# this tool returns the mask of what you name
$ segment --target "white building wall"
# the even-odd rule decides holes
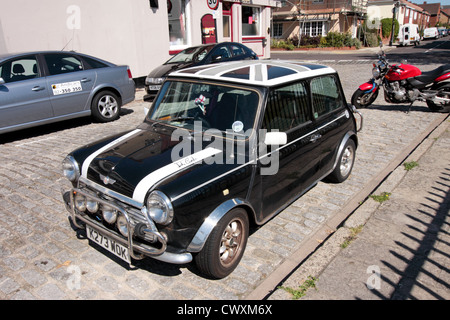
[[[36,1],[26,0],[0,0],[0,53],[46,50],[71,50],[92,55],[117,64],[125,64],[130,66],[134,78],[145,76],[154,68],[167,60],[170,56],[169,52],[175,48],[170,48],[167,7],[167,0],[158,0],[158,9],[150,8],[149,0],[40,0]],[[202,44],[200,20],[203,15],[209,13],[214,14],[216,21],[218,41],[222,41],[222,22],[221,5],[214,11],[208,8],[206,0],[186,0],[187,6],[186,12],[188,21],[189,42],[187,46]],[[263,12],[263,31],[270,26],[270,5],[276,2],[269,0],[253,0],[248,2],[254,4],[260,4]],[[265,49],[250,42],[247,44],[262,58],[270,57],[270,38]],[[235,33],[234,41],[243,42],[239,32],[239,25],[234,23]],[[233,14],[239,15],[238,9]],[[236,8],[242,4],[237,2]]]

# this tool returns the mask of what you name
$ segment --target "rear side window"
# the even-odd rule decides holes
[[[28,57],[23,57],[13,60],[8,61],[0,65],[0,75],[6,83],[14,82],[19,81],[31,79],[39,77],[38,64],[35,56],[26,56]]]
[[[308,96],[305,83],[303,82],[293,84],[279,88],[270,91],[263,122],[263,128],[269,131],[277,129],[282,132],[285,132],[302,124],[309,120]]]
[[[74,72],[83,70],[83,66],[81,61],[77,58],[73,56],[64,54],[49,54],[45,55],[45,59],[50,75],[55,75]]]
[[[102,62],[91,58],[85,57],[82,58],[88,63],[91,68],[102,68],[107,67],[109,66]]]
[[[330,112],[340,108],[344,106],[343,101],[340,90],[335,77],[333,76],[321,76],[323,77],[318,77],[311,80],[311,91],[314,117],[317,118]]]

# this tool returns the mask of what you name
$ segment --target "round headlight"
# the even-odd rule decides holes
[[[147,200],[147,206],[146,204],[147,212],[148,216],[154,221],[159,224],[168,225],[172,221],[173,217],[173,208],[171,203],[168,197],[163,193],[159,191],[153,191],[149,196]]]
[[[103,205],[102,210],[104,220],[111,224],[115,222],[118,214],[116,210],[110,207],[104,206]]]
[[[380,74],[380,71],[378,67],[374,67],[372,70],[373,77],[376,79],[379,78]]]
[[[78,164],[72,156],[68,156],[63,160],[62,165],[63,175],[69,180],[73,182],[73,181],[77,180],[80,175],[79,165]]]
[[[91,199],[87,199],[86,202],[86,207],[89,212],[94,213],[98,211],[99,207],[99,205],[97,201]]]
[[[78,210],[84,212],[86,209],[86,198],[84,195],[77,193],[74,198],[75,206]]]
[[[122,215],[120,215],[117,219],[117,227],[119,231],[124,237],[128,237],[128,228],[126,218]]]

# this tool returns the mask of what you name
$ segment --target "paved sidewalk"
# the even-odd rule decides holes
[[[299,291],[306,286],[304,280],[314,278],[315,289],[310,286],[302,300],[378,299],[395,299],[446,300],[450,299],[450,195],[450,121],[448,117],[444,122],[429,135],[403,163],[415,161],[417,166],[408,171],[402,165],[392,172],[388,177],[372,194],[379,195],[385,192],[390,194],[387,200],[380,204],[371,198],[367,199],[324,244],[284,281],[281,286]],[[277,289],[268,300],[292,299],[293,295],[282,289]],[[344,249],[342,244],[350,242]]]

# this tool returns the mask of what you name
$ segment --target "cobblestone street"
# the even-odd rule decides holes
[[[343,184],[320,183],[274,218],[251,234],[244,257],[236,270],[227,278],[220,280],[209,280],[198,275],[194,264],[176,266],[150,259],[140,261],[132,268],[93,245],[72,229],[62,200],[61,189],[67,190],[70,185],[61,172],[61,163],[67,153],[89,142],[136,127],[144,119],[144,107],[150,104],[141,100],[142,90],[134,102],[124,106],[119,121],[103,124],[93,123],[88,119],[74,120],[16,133],[0,136],[0,300],[26,299],[195,299],[240,300],[255,296],[255,292],[269,276],[276,272],[283,276],[280,266],[308,242],[319,243],[324,239],[318,236],[317,231],[326,229],[330,220],[334,219],[355,196],[428,130],[442,121],[444,115],[430,112],[425,103],[417,101],[408,114],[408,105],[387,105],[381,93],[371,108],[361,110],[364,116],[364,129],[359,135],[359,146],[352,175]],[[371,63],[359,64],[329,64],[338,71],[348,102],[356,88],[371,77]],[[423,71],[434,69],[438,65],[421,65]]]

